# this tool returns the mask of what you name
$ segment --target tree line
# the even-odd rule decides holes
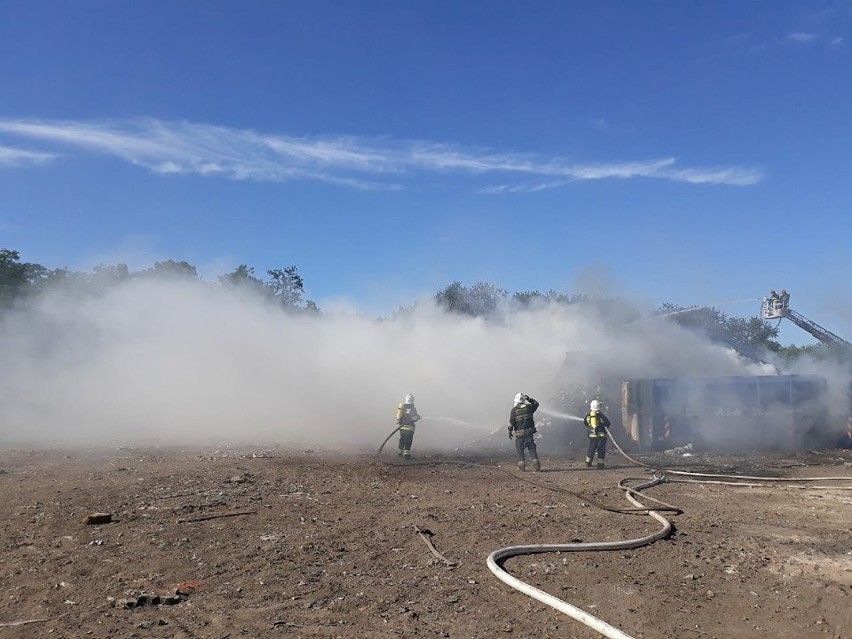
[[[185,261],[165,260],[156,262],[149,268],[138,271],[131,271],[126,264],[98,265],[88,272],[73,271],[68,269],[50,269],[38,264],[21,262],[18,250],[0,249],[0,310],[7,309],[16,304],[23,303],[54,286],[61,285],[74,290],[81,294],[102,292],[119,283],[148,278],[173,278],[202,283],[196,267]],[[305,298],[304,282],[296,266],[267,270],[264,277],[259,277],[253,268],[242,263],[232,271],[218,276],[216,285],[229,289],[243,290],[280,305],[284,310],[316,313],[320,310],[313,301]]]
[[[81,294],[102,292],[119,283],[146,278],[174,278],[202,282],[195,266],[185,261],[165,260],[156,262],[149,268],[134,272],[125,264],[99,265],[87,272],[48,268],[39,264],[22,262],[18,251],[0,248],[0,312],[22,303],[59,284],[70,286]],[[479,282],[467,287],[456,280],[433,295],[434,304],[450,313],[492,321],[501,321],[505,313],[515,310],[528,310],[549,304],[594,306],[603,320],[614,325],[625,325],[649,316],[624,299],[532,290],[513,293],[487,282]],[[686,307],[664,302],[650,316],[659,316],[704,336],[712,342],[730,347],[749,357],[760,358],[767,353],[774,353],[780,360],[790,362],[804,356],[820,359],[836,359],[839,354],[822,344],[801,347],[781,345],[777,340],[779,329],[757,316],[746,318],[731,316],[713,307]],[[268,270],[260,277],[251,266],[241,264],[232,271],[219,276],[214,284],[229,289],[247,291],[280,306],[284,311],[319,314],[320,310],[316,303],[305,297],[304,281],[296,266]],[[398,312],[404,313],[415,309],[415,304]]]
[[[782,363],[790,364],[803,357],[849,364],[849,353],[844,349],[829,344],[814,344],[805,346],[783,345],[778,341],[778,327],[757,316],[745,317],[731,316],[714,307],[689,307],[666,302],[649,313],[642,311],[629,301],[618,297],[593,297],[582,294],[571,295],[556,291],[541,292],[536,290],[511,293],[490,283],[480,282],[468,287],[456,281],[437,292],[433,298],[438,306],[449,312],[499,321],[503,313],[534,308],[553,303],[561,305],[586,305],[594,307],[604,322],[615,328],[643,319],[658,317],[677,324],[708,339],[714,343],[732,348],[748,358],[762,360],[770,353]]]

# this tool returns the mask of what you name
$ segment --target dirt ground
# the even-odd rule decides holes
[[[616,481],[624,477],[649,478],[649,472],[613,454],[605,471],[587,470],[579,457],[543,457],[543,472],[520,474],[507,452],[475,458],[424,453],[405,466],[395,456],[234,447],[225,449],[9,450],[0,452],[0,593],[0,639],[112,637],[149,638],[323,637],[588,638],[601,635],[501,583],[486,567],[486,557],[494,550],[508,545],[618,540],[648,535],[660,526],[646,515],[609,513],[582,499],[615,507],[630,507]],[[633,551],[542,554],[509,559],[505,566],[513,574],[604,619],[636,638],[730,639],[752,637],[851,638],[852,629],[852,492],[819,482],[802,488],[785,485],[751,488],[673,482],[648,489],[648,494],[682,508],[672,537]],[[653,457],[656,465],[777,477],[852,476],[852,451],[833,450],[743,457]],[[415,526],[431,531],[434,547],[456,566],[448,566],[431,553]],[[95,512],[111,513],[114,522],[87,526],[81,519]],[[182,595],[170,601],[180,583]]]

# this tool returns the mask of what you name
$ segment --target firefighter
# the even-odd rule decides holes
[[[416,422],[421,419],[414,405],[414,396],[411,394],[407,394],[403,402],[398,405],[396,418],[400,434],[397,455],[402,457],[406,460],[411,459],[411,449],[413,442]]]
[[[526,467],[525,460],[525,450],[529,451],[530,458],[534,471],[540,471],[540,462],[538,458],[534,436],[537,431],[535,427],[533,414],[539,406],[539,402],[523,393],[517,393],[514,398],[514,403],[508,422],[508,432],[510,440],[514,437],[516,450],[518,459],[517,463],[519,470],[524,471]]]
[[[768,307],[771,314],[776,316],[780,310],[780,301],[781,299],[778,293],[774,289],[770,291]]]
[[[610,421],[601,410],[601,403],[597,399],[590,402],[590,411],[584,418],[584,423],[588,429],[589,445],[587,455],[585,459],[585,466],[591,467],[595,455],[597,452],[597,469],[603,469],[605,465],[607,434],[606,430],[610,425]]]
[[[788,309],[790,294],[783,288],[779,296],[779,300],[781,307],[782,311],[786,311]]]

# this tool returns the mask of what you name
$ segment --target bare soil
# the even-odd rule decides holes
[[[507,545],[617,540],[644,536],[660,526],[646,515],[610,513],[595,506],[630,507],[616,481],[624,477],[648,478],[650,473],[613,454],[605,471],[587,470],[579,458],[544,456],[542,473],[520,473],[505,452],[478,458],[425,454],[404,466],[395,456],[239,448],[212,450],[123,448],[116,450],[8,450],[0,452],[0,594],[0,639],[108,637],[155,638],[322,637],[591,638],[597,633],[501,583],[486,568],[486,556]],[[785,485],[751,488],[673,482],[649,489],[647,494],[683,508],[671,537],[638,550],[531,555],[506,561],[511,573],[604,619],[634,637],[712,639],[769,637],[852,638],[852,493],[825,482],[798,488]],[[835,450],[736,457],[654,458],[655,465],[692,464],[680,468],[779,477],[852,476],[852,451]],[[456,566],[447,566],[431,552],[414,526],[431,531],[434,547]],[[171,596],[183,584],[179,601],[153,600],[128,608],[142,594]],[[113,523],[87,526],[82,518],[97,512],[112,514]]]

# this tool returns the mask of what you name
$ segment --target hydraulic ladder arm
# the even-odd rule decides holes
[[[847,348],[852,349],[852,344],[825,328],[812,321],[791,309],[787,308],[784,314],[785,317],[810,334],[822,343],[840,345]]]
[[[832,332],[800,314],[789,307],[789,296],[784,290],[780,296],[775,295],[773,290],[773,296],[762,299],[761,316],[764,320],[780,319],[786,318],[813,336],[819,341],[825,344],[839,346],[852,354],[852,344]]]

